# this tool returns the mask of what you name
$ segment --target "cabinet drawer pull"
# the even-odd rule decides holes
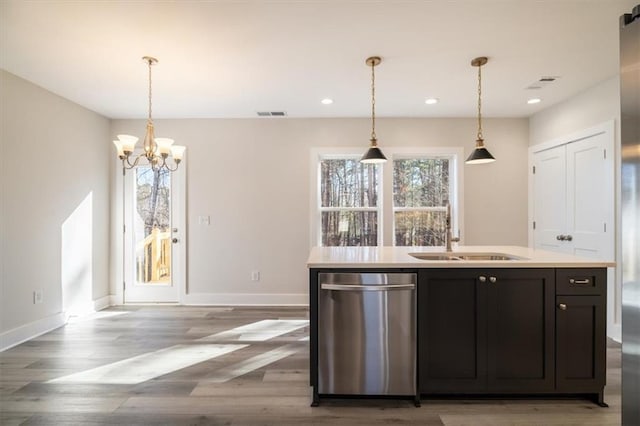
[[[590,279],[586,278],[587,279],[578,279],[570,278],[569,281],[570,284],[585,285],[586,285],[590,284]]]
[[[567,305],[563,303],[562,303],[558,305],[559,309],[564,311],[565,310],[567,309]]]

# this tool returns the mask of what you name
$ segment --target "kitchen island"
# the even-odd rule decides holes
[[[396,396],[411,397],[418,403],[421,398],[452,396],[582,396],[604,406],[606,354],[606,271],[613,263],[516,246],[460,246],[447,253],[440,247],[317,247],[312,249],[307,265],[310,271],[310,382],[313,389],[313,405],[317,405],[321,399],[345,396]],[[415,301],[415,314],[411,314],[414,325],[408,326],[407,314],[400,315],[391,308],[392,293],[372,299],[370,290],[359,302],[342,303],[335,286],[323,282],[340,276],[363,277],[363,283],[373,277],[385,284],[400,275],[414,277],[415,298],[402,300],[405,308],[409,300]],[[337,350],[350,339],[367,358],[360,361],[349,360],[346,365],[362,371],[353,377],[366,384],[373,375],[386,386],[368,387],[373,392],[334,391],[334,378],[326,371],[340,368],[341,360],[334,354],[351,354],[350,350]],[[413,393],[393,391],[393,369],[402,364],[395,353],[400,345],[397,332],[409,339],[415,338],[415,356],[407,357],[406,363],[415,362],[415,368],[407,370],[414,380]],[[375,310],[383,310],[388,322],[369,324]],[[357,324],[365,335],[344,336],[351,324]],[[345,316],[339,310],[363,312]],[[331,334],[341,334],[341,340],[331,341]],[[386,285],[391,291],[406,285]],[[371,355],[372,348],[381,353]],[[331,306],[320,306],[328,300]]]

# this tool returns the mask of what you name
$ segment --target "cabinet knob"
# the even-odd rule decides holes
[[[567,310],[567,305],[563,303],[560,303],[558,306],[560,310]]]
[[[172,243],[178,243],[179,239],[178,241],[178,238],[172,238]]]
[[[563,241],[565,238],[565,236],[563,235],[557,235],[556,238],[558,241]]]
[[[573,238],[572,235],[566,235],[565,238],[566,241],[572,241]]]
[[[496,283],[497,279],[496,277],[492,276],[489,279],[489,281],[492,283]]]
[[[478,278],[480,282],[484,282],[482,283],[486,282],[487,278],[484,276],[479,276],[479,278]]]

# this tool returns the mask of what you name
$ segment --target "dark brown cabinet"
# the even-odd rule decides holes
[[[590,394],[593,400],[604,406],[603,391],[606,378],[606,269],[557,269],[556,322],[556,387],[559,392]]]
[[[420,268],[416,270],[388,269],[377,272],[410,272],[418,274],[417,301],[418,389],[421,396],[474,394],[487,395],[579,395],[587,397],[602,406],[606,374],[606,268]],[[317,313],[317,274],[321,270],[312,270],[310,283],[311,353],[311,385],[317,388],[317,336],[319,327]],[[337,269],[336,271],[371,272],[359,269]]]
[[[419,383],[422,394],[470,393],[532,393],[551,392],[554,388],[554,320],[555,278],[553,269],[435,269],[421,270],[419,275],[418,302]]]

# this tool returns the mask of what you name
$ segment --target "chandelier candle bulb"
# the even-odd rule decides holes
[[[170,154],[171,150],[171,146],[174,142],[174,140],[169,138],[155,138],[155,141],[158,147],[158,150],[160,154],[164,157],[166,157]]]
[[[182,160],[186,146],[174,145],[170,147],[170,148],[172,156],[175,162],[178,163]]]

